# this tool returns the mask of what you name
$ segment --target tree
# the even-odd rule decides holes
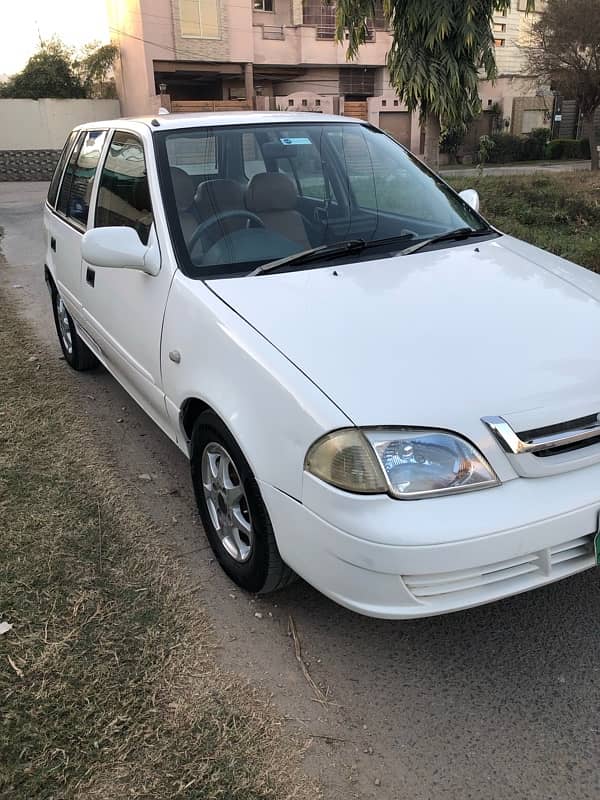
[[[64,98],[79,98],[84,97],[84,88],[78,76],[74,73],[72,52],[61,42],[55,38],[49,41],[41,43],[39,50],[31,57],[22,71],[11,77],[7,83],[0,87],[1,96],[25,99],[37,99],[41,97]]]
[[[54,38],[40,44],[39,50],[31,57],[22,71],[12,77],[4,84],[0,86],[0,97],[28,99],[51,98],[78,98],[104,96],[108,93],[105,81],[117,53],[117,48],[112,45],[100,45],[96,43],[86,46],[79,60],[74,51],[58,39]]]
[[[74,63],[79,74],[88,97],[102,97],[115,96],[114,81],[108,81],[107,77],[118,54],[118,47],[111,44],[102,45],[98,42],[93,42],[83,48],[79,59]]]
[[[466,129],[467,123],[482,111],[477,85],[482,76],[493,81],[497,75],[492,27],[494,13],[510,8],[511,0],[383,0],[383,11],[392,35],[392,44],[387,56],[391,84],[410,111],[419,110],[426,127],[426,159],[437,166],[439,159],[440,127]],[[341,43],[348,31],[348,58],[353,59],[368,36],[368,21],[375,16],[376,0],[337,0],[337,38]],[[527,10],[534,10],[534,0],[527,0]]]
[[[580,110],[589,130],[592,170],[599,170],[598,143],[594,123],[595,112],[600,106],[600,0],[549,0],[534,28],[534,45],[530,57],[530,69],[539,76],[539,80],[549,83],[564,96],[577,99]]]

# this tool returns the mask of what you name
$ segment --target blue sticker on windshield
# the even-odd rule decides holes
[[[281,138],[280,141],[283,145],[310,145],[311,143],[310,139],[305,137],[290,138],[286,137],[287,138]]]

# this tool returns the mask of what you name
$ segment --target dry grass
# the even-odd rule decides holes
[[[0,637],[0,797],[15,800],[150,798],[269,800],[318,796],[300,771],[301,748],[286,737],[275,714],[261,695],[217,666],[210,624],[198,609],[198,599],[161,550],[149,524],[105,464],[98,444],[87,432],[85,418],[79,415],[72,389],[73,379],[63,362],[47,355],[12,311],[7,297],[0,298],[0,619],[12,622],[14,629]]]
[[[538,173],[526,176],[485,176],[481,178],[448,178],[452,185],[459,191],[465,188],[476,188],[481,195],[482,212],[490,222],[504,232],[515,236],[600,273],[600,175],[579,171],[552,175]]]

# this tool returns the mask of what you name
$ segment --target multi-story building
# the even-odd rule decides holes
[[[409,114],[389,84],[385,57],[392,41],[380,13],[370,23],[370,36],[353,62],[347,62],[345,46],[335,40],[335,7],[320,0],[108,0],[110,34],[121,50],[116,80],[124,114],[155,113],[161,104],[178,111],[188,108],[232,108],[239,107],[312,109],[360,116],[384,127],[417,152],[422,152],[422,138],[417,114]],[[519,98],[531,98],[516,107],[519,118],[517,132],[543,124],[546,109],[532,82],[522,79],[526,71],[526,41],[531,23],[524,13],[525,0],[516,0],[511,11],[494,19],[500,79],[494,86],[482,81],[481,91],[484,109],[501,106],[504,118],[513,118],[513,107]]]

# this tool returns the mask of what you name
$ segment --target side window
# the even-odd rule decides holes
[[[247,131],[242,134],[242,151],[245,175],[249,180],[256,174],[266,172],[266,165],[259,145],[253,132]]]
[[[178,167],[192,176],[206,176],[215,175],[219,172],[218,159],[218,147],[214,133],[202,131],[198,133],[190,132],[189,136],[180,136],[167,138],[167,150],[170,167]]]
[[[72,153],[67,166],[61,188],[58,201],[58,210],[69,218],[85,226],[88,219],[90,197],[95,175],[106,134],[106,131],[86,131],[81,136],[80,140]]]
[[[116,132],[113,136],[100,178],[95,218],[95,227],[127,226],[135,229],[143,243],[147,244],[153,217],[143,144],[136,135],[125,132]]]
[[[278,169],[291,177],[295,180],[300,195],[307,198],[321,200],[325,199],[327,195],[327,189],[320,152],[313,142],[307,137],[295,135],[293,132],[290,138],[282,137],[280,141],[284,151],[288,150],[290,154],[288,159],[284,156],[278,158]]]
[[[326,196],[326,187],[321,158],[318,149],[312,144],[303,144],[297,148],[297,156],[294,163],[302,195],[309,198],[323,200]]]
[[[47,199],[50,206],[54,207],[56,200],[61,177],[68,157],[72,147],[78,135],[78,131],[72,131],[67,139],[54,172],[49,189]]]
[[[312,142],[308,136],[298,136],[297,132],[288,130],[279,140],[278,146],[282,153],[276,157],[278,171],[282,172],[293,180],[300,196],[315,200],[324,200],[327,196],[328,189],[323,170],[323,164],[318,147]]]
[[[84,133],[78,131],[78,138],[72,151],[68,159],[58,196],[56,207],[58,211],[67,216],[70,193],[72,188],[77,160],[81,146],[84,137]]]

